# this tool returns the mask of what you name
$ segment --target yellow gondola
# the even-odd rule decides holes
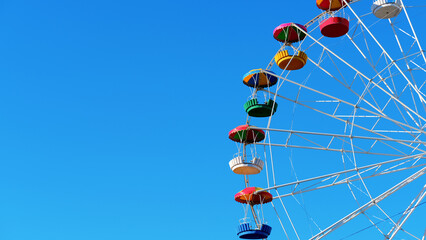
[[[281,69],[286,70],[297,70],[303,68],[306,63],[308,59],[308,56],[302,51],[297,51],[299,52],[295,55],[290,55],[286,49],[285,51],[281,51],[276,54],[275,57],[275,61],[276,63]]]

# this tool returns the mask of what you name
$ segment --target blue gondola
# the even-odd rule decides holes
[[[239,225],[237,234],[239,238],[246,239],[266,239],[270,234],[272,229],[269,225],[265,224],[262,224],[260,228],[251,228],[249,223],[244,223]]]

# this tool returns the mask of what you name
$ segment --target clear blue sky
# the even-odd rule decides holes
[[[228,169],[228,162],[236,150],[235,144],[227,140],[228,131],[246,120],[242,106],[250,92],[241,83],[243,74],[252,68],[265,67],[279,46],[272,36],[272,30],[279,24],[292,21],[304,23],[320,12],[312,1],[275,1],[271,2],[247,1],[97,1],[0,1],[0,190],[0,240],[30,240],[189,239],[236,239],[235,228],[243,211],[233,200],[233,195],[243,187],[243,180]]]

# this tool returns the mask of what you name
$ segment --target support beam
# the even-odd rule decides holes
[[[426,173],[426,166],[420,170],[407,178],[396,185],[370,201],[354,211],[338,221],[325,229],[311,238],[309,240],[317,240],[321,239],[341,226],[346,223],[350,221],[359,215],[388,197],[413,181]]]
[[[399,230],[401,230],[403,225],[409,217],[421,202],[426,195],[426,186],[425,184],[421,191],[405,211],[403,215],[399,220],[397,223],[390,231],[387,235],[388,237],[391,233],[391,236],[387,239],[391,240],[393,239]],[[414,207],[413,205],[414,203]]]
[[[420,141],[405,140],[401,139],[387,138],[382,138],[372,137],[360,136],[348,135],[329,133],[322,133],[318,132],[302,131],[292,130],[280,129],[276,129],[257,127],[251,127],[251,129],[258,129],[266,131],[273,131],[277,132],[294,133],[303,134],[314,135],[325,136],[338,137],[345,138],[360,139],[371,140],[384,141],[401,142],[412,143],[425,144],[426,146],[426,142]]]
[[[318,180],[348,173],[362,170],[374,167],[378,167],[383,165],[401,161],[411,159],[415,159],[424,158],[425,156],[424,155],[426,154],[418,154],[416,155],[408,156],[391,160],[384,162],[369,165],[360,167],[354,169],[350,169],[333,173],[315,177],[302,180],[294,182],[284,184],[266,188],[263,189],[255,192],[254,194],[261,193],[259,192],[267,191],[284,187],[295,185],[299,185],[299,184],[311,181]]]

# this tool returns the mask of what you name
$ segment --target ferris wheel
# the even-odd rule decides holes
[[[236,142],[238,151],[229,163],[230,169],[244,179],[242,190],[235,195],[235,199],[244,208],[237,232],[238,237],[244,239],[411,239],[426,240],[426,144],[426,58],[418,32],[425,23],[426,10],[420,1],[400,0],[316,0],[316,5],[323,12],[305,24],[293,22],[278,23],[273,32],[273,41],[279,41],[278,50],[266,67],[252,70],[243,76],[243,81],[251,93],[243,108],[247,113],[246,123],[229,131],[229,138]]]

